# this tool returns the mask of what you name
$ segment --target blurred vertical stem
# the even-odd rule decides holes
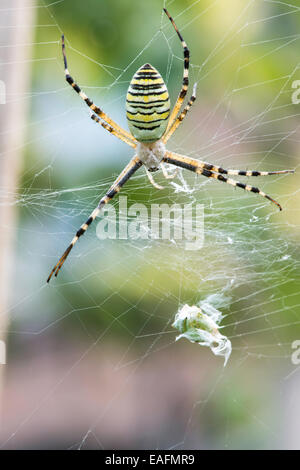
[[[1,0],[0,9],[0,96],[0,191],[1,197],[0,212],[0,340],[6,344],[9,323],[10,297],[17,288],[12,279],[14,249],[16,238],[16,208],[15,199],[18,187],[18,177],[20,171],[24,140],[24,131],[26,127],[26,117],[28,101],[27,93],[29,88],[31,63],[30,59],[33,39],[33,26],[35,11],[35,0]],[[0,365],[0,406],[3,387],[4,375],[8,366]]]

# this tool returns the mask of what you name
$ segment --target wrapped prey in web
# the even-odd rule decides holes
[[[172,326],[178,330],[180,334],[176,337],[176,341],[182,338],[185,338],[194,343],[198,343],[199,345],[209,347],[215,355],[224,356],[224,366],[225,366],[231,354],[232,348],[230,340],[219,332],[219,324],[223,317],[222,313],[211,305],[205,302],[202,302],[200,307],[195,305],[191,306],[185,304],[176,314]]]

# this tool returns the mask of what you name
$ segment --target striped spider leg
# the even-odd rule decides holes
[[[242,183],[230,178],[223,176],[223,174],[237,176],[263,176],[285,174],[290,173],[294,173],[294,170],[280,170],[267,172],[265,171],[227,170],[215,165],[201,161],[193,159],[192,158],[175,153],[167,151],[163,160],[165,162],[194,172],[209,178],[213,178],[231,185],[260,195],[266,198],[276,205],[277,205],[280,211],[282,210],[281,205],[276,201],[258,188],[247,184]]]
[[[216,179],[226,183],[260,195],[266,198],[275,204],[282,210],[281,205],[276,201],[258,188],[238,182],[233,179],[223,176],[223,174],[237,176],[263,176],[279,174],[294,173],[294,170],[286,170],[267,172],[236,170],[226,170],[220,167],[204,162],[196,160],[174,153],[166,151],[163,161],[192,171],[207,177]],[[166,131],[162,138],[162,142],[165,144],[183,121],[196,99],[196,90],[197,84],[194,85],[192,95],[182,112],[178,114],[185,97],[187,93],[189,81],[189,50],[185,42],[174,21],[166,9],[163,9],[170,20],[182,44],[184,53],[184,66],[182,87],[172,112],[170,118]],[[163,171],[165,177],[166,177],[164,169]]]
[[[186,95],[188,90],[189,80],[189,61],[190,53],[186,43],[183,38],[176,25],[173,19],[168,12],[164,7],[164,11],[168,17],[172,24],[181,42],[183,48],[184,60],[183,80],[181,90],[179,94],[173,109],[171,113],[169,122],[167,128],[166,132],[167,134],[176,118],[179,111]]]
[[[88,228],[98,215],[106,204],[118,193],[122,187],[129,179],[142,165],[141,160],[136,156],[132,158],[132,159],[124,169],[109,189],[104,197],[102,197],[97,206],[90,215],[87,220],[80,228],[76,233],[70,244],[52,270],[47,280],[48,283],[53,275],[57,276],[60,270],[68,256],[70,252],[80,237],[85,233]]]
[[[105,122],[100,120],[95,114],[91,113],[91,119],[95,121],[95,122],[99,124],[105,129],[112,134],[120,138],[118,131],[115,130],[115,129]],[[121,140],[131,147],[136,148],[136,144],[133,140],[129,140],[126,136],[122,136]]]
[[[64,35],[62,35],[62,50],[64,63],[65,75],[66,80],[78,94],[81,98],[94,113],[99,116],[99,120],[94,119],[92,114],[92,118],[97,122],[100,123],[103,127],[121,140],[132,146],[136,146],[136,139],[128,132],[122,128],[105,113],[96,105],[87,96],[75,82],[69,73],[66,56],[65,47]]]
[[[192,95],[182,112],[178,115],[182,104],[187,93],[189,81],[189,61],[190,53],[186,43],[183,38],[176,25],[173,19],[165,8],[164,10],[166,14],[170,20],[181,42],[183,48],[184,62],[183,78],[182,87],[176,102],[172,111],[169,123],[166,131],[162,138],[163,143],[167,142],[171,136],[176,130],[183,120],[192,106],[196,99],[196,93],[197,83],[194,84]]]
[[[174,121],[172,125],[170,126],[169,130],[167,130],[162,139],[164,143],[166,143],[179,126],[182,122],[185,117],[192,106],[196,99],[196,93],[197,83],[195,83],[193,88],[193,92],[192,95],[187,104],[183,110]]]

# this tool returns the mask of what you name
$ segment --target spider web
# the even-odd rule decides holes
[[[258,187],[282,203],[283,212],[261,197],[182,171],[175,180],[166,181],[157,173],[154,179],[165,187],[161,192],[152,187],[143,171],[138,172],[122,190],[130,205],[137,201],[150,208],[152,203],[204,204],[204,245],[199,251],[187,251],[179,240],[99,240],[93,225],[74,249],[58,278],[45,285],[46,276],[77,230],[133,154],[131,149],[89,120],[89,112],[64,81],[59,37],[65,31],[70,72],[93,100],[126,129],[124,106],[126,90],[135,70],[149,60],[163,74],[174,104],[182,79],[182,51],[174,30],[161,12],[167,6],[191,50],[190,80],[198,83],[197,102],[168,144],[170,150],[229,168],[267,170],[298,168],[299,110],[292,102],[293,82],[299,78],[299,8],[295,2],[253,0],[247,1],[154,1],[151,6],[133,1],[121,6],[114,0],[104,7],[100,25],[105,31],[105,45],[93,30],[88,36],[93,6],[99,11],[98,1],[90,1],[82,12],[76,36],[69,15],[81,9],[81,1],[38,2],[33,59],[34,72],[32,90],[25,96],[10,97],[6,100],[30,100],[31,112],[26,123],[25,161],[15,201],[19,214],[13,294],[10,307],[8,371],[4,396],[4,425],[2,448],[163,448],[173,449],[299,447],[299,433],[295,432],[300,413],[298,400],[299,366],[291,363],[292,343],[300,338],[299,253],[299,188],[297,175],[239,179]],[[211,298],[224,317],[219,330],[232,342],[232,353],[227,366],[208,349],[184,340],[175,341],[177,331],[171,327],[176,313],[185,304],[194,305]],[[109,49],[122,48],[120,41],[136,52],[119,63],[109,60]],[[131,35],[135,23],[144,26],[143,34]],[[120,8],[129,15],[121,20]],[[111,203],[118,210],[118,198]]]

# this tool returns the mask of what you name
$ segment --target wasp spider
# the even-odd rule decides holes
[[[172,111],[170,113],[170,102],[168,90],[160,73],[149,64],[143,65],[134,75],[130,83],[126,100],[126,111],[130,133],[123,129],[106,114],[102,109],[95,105],[74,81],[68,72],[65,50],[64,36],[62,36],[62,48],[66,80],[79,95],[92,111],[91,118],[111,133],[135,149],[135,155],[124,169],[83,225],[79,229],[68,247],[50,273],[47,282],[49,282],[53,274],[57,276],[63,264],[77,241],[85,232],[98,215],[103,207],[119,192],[122,187],[143,164],[151,183],[157,188],[162,189],[154,181],[151,173],[161,168],[166,178],[173,178],[175,174],[169,175],[163,163],[168,163],[196,173],[260,195],[271,201],[281,209],[280,204],[256,187],[251,186],[226,177],[223,175],[260,176],[293,173],[293,170],[274,171],[270,172],[231,170],[227,170],[215,165],[187,157],[167,150],[165,145],[171,136],[181,123],[196,99],[196,84],[194,87],[192,95],[184,109],[180,112],[183,103],[187,93],[189,81],[189,50],[174,21],[166,9],[164,9],[176,32],[182,44],[184,60],[183,79],[181,90]]]

